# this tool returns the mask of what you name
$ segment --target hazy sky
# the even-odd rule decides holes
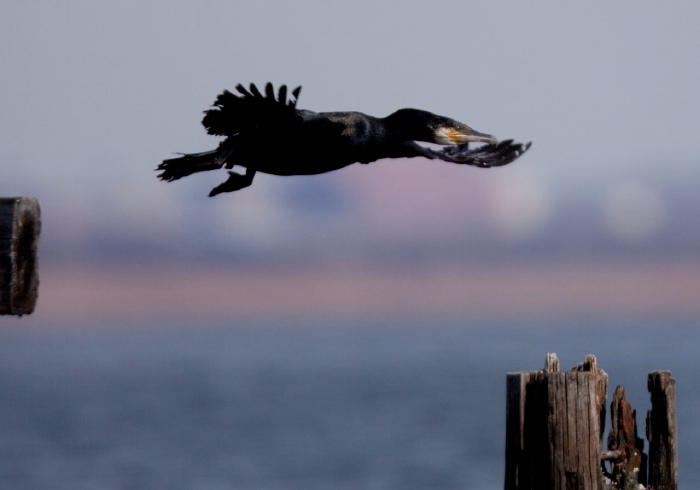
[[[576,4],[558,2],[274,1],[118,1],[5,1],[0,9],[0,195],[38,196],[43,212],[41,316],[163,314],[218,312],[228,318],[269,312],[284,317],[316,311],[355,314],[371,309],[410,312],[574,308],[654,308],[662,311],[697,310],[697,266],[700,247],[700,166],[696,149],[700,115],[700,3],[632,1]],[[156,180],[154,166],[174,153],[209,150],[219,142],[200,127],[202,113],[222,90],[238,82],[303,84],[299,107],[317,110],[357,110],[380,116],[409,105],[455,118],[498,137],[534,142],[532,150],[510,167],[485,170],[417,159],[359,165],[321,176],[291,178],[257,175],[253,187],[209,200],[208,190],[226,178],[220,171],[167,184]],[[127,264],[144,263],[158,262],[153,270]]]
[[[0,195],[37,195],[44,206],[47,237],[58,246],[73,247],[103,235],[108,243],[123,235],[159,247],[178,241],[187,249],[193,237],[222,248],[280,249],[280,244],[326,249],[418,240],[427,233],[448,243],[461,236],[485,235],[507,240],[529,238],[571,220],[562,209],[578,206],[613,237],[649,237],[675,214],[672,200],[679,195],[692,195],[699,175],[696,143],[700,128],[700,35],[696,26],[700,4],[690,1],[672,3],[627,1],[572,5],[559,2],[369,1],[344,2],[222,1],[182,2],[5,1],[0,9]],[[510,167],[487,171],[419,160],[377,163],[316,177],[283,178],[259,175],[250,189],[208,200],[209,189],[226,178],[222,171],[165,185],[155,179],[154,166],[177,151],[193,152],[213,148],[218,142],[200,127],[201,115],[219,92],[240,82],[268,82],[303,85],[299,107],[317,110],[357,110],[383,116],[400,107],[413,106],[450,116],[498,137],[535,142],[529,154]],[[319,242],[306,239],[320,228],[325,230]]]

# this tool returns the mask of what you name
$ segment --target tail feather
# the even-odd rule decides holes
[[[187,154],[181,154],[181,156],[163,161],[155,170],[163,172],[157,176],[160,180],[167,181],[177,180],[183,177],[202,171],[212,170],[221,168],[224,164],[228,155],[218,149],[206,152]]]

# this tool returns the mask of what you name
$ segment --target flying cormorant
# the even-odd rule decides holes
[[[209,196],[241,189],[250,185],[257,171],[277,175],[307,175],[323,173],[339,169],[354,163],[367,163],[384,158],[423,157],[482,167],[502,166],[512,162],[529,148],[530,143],[521,144],[508,140],[499,142],[495,137],[476,131],[464,124],[443,116],[416,109],[401,109],[384,118],[377,118],[358,112],[314,112],[295,108],[301,87],[294,89],[287,101],[287,87],[283,84],[275,94],[272,84],[268,83],[263,94],[253,83],[248,90],[240,84],[236,86],[237,95],[227,90],[218,96],[212,109],[206,110],[202,123],[210,134],[226,137],[215,150],[200,153],[182,154],[178,157],[163,161],[157,168],[160,180],[173,181],[197,172],[239,166],[246,168],[244,175],[229,170],[229,179],[212,189]],[[418,145],[416,141],[447,145],[438,150]],[[487,143],[471,150],[467,147],[469,142]]]

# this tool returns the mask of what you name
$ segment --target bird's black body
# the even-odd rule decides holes
[[[189,154],[163,161],[157,168],[160,180],[173,181],[196,172],[238,165],[247,169],[245,176],[231,171],[229,179],[212,190],[210,196],[247,187],[257,171],[277,175],[307,175],[325,173],[356,163],[367,163],[384,158],[423,157],[485,167],[505,165],[520,156],[530,145],[515,144],[510,140],[498,143],[494,137],[473,130],[467,126],[451,119],[415,109],[402,109],[384,118],[378,118],[357,112],[330,112],[320,113],[296,109],[296,101],[302,87],[293,90],[291,99],[287,101],[287,87],[282,85],[276,94],[268,82],[263,95],[252,83],[249,90],[241,85],[236,86],[239,96],[227,91],[219,95],[212,109],[206,111],[202,122],[209,134],[226,136],[216,150],[200,153]],[[415,141],[420,141],[450,145],[438,151],[418,145]],[[472,151],[467,148],[469,140],[490,143]]]

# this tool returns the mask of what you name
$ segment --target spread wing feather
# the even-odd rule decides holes
[[[522,144],[520,143],[515,143],[512,139],[508,139],[495,144],[484,145],[471,150],[468,149],[468,145],[446,146],[434,156],[440,159],[454,163],[472,165],[485,168],[505,165],[510,163],[517,159],[530,148],[531,143]]]
[[[438,159],[449,162],[459,164],[470,165],[485,168],[501,166],[509,164],[518,158],[530,148],[531,143],[524,144],[515,142],[511,139],[507,139],[496,144],[489,144],[480,146],[474,149],[469,149],[468,144],[446,146],[438,150],[421,146],[413,142],[408,143],[405,148],[409,153],[402,155],[392,155],[393,157],[404,156],[422,156],[432,159]]]
[[[287,87],[284,85],[280,87],[276,97],[272,83],[267,83],[263,94],[255,84],[250,84],[249,89],[240,84],[235,87],[237,94],[226,90],[217,97],[212,108],[206,111],[202,122],[208,133],[213,135],[230,136],[253,129],[258,130],[268,128],[272,130],[292,124],[296,117],[296,102],[302,87],[298,87],[292,91],[293,98],[287,101]]]
[[[278,101],[282,103],[282,104],[286,104],[287,92],[287,86],[285,85],[281,85],[278,91]]]

